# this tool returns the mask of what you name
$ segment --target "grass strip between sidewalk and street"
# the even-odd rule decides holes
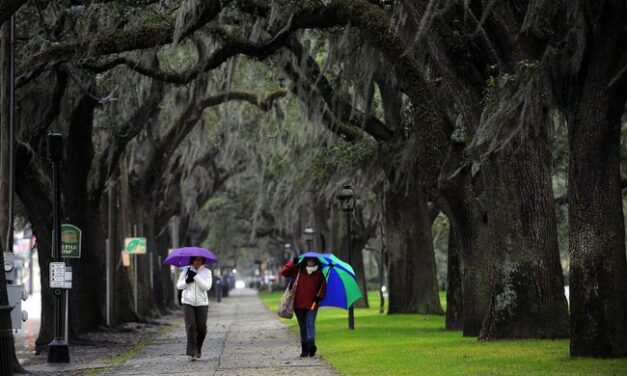
[[[348,330],[347,311],[333,308],[320,308],[316,322],[316,340],[320,355],[343,375],[456,375],[564,375],[609,376],[627,375],[627,359],[607,359],[569,358],[569,340],[520,340],[480,341],[471,337],[463,337],[461,331],[448,331],[444,329],[444,316],[420,314],[408,314],[388,315],[379,313],[379,292],[369,292],[369,301],[372,308],[355,309],[355,331]],[[272,312],[276,312],[282,292],[260,294],[261,299]],[[293,331],[298,332],[298,326],[295,318],[285,321]],[[441,300],[445,309],[445,295],[441,292]],[[295,355],[299,350],[299,343],[294,343]]]

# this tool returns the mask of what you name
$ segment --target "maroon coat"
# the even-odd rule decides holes
[[[326,291],[326,280],[321,270],[321,266],[319,265],[318,270],[310,274],[307,273],[305,265],[295,265],[291,260],[284,267],[281,274],[285,277],[292,278],[292,282],[296,278],[300,266],[300,274],[297,286],[294,307],[296,308],[312,310],[317,308],[316,300],[320,301],[325,297]]]

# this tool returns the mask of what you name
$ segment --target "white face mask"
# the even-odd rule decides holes
[[[313,272],[317,271],[318,267],[317,265],[313,266],[306,266],[306,269],[308,274],[312,274]]]

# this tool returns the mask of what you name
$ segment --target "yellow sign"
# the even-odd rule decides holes
[[[122,251],[121,253],[121,257],[122,265],[125,267],[130,267],[131,262],[130,259],[130,255],[128,252]]]

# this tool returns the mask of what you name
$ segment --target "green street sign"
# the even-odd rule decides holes
[[[66,258],[80,258],[81,254],[81,238],[82,234],[81,230],[77,227],[73,225],[69,224],[61,224],[61,257]]]
[[[142,237],[137,237],[139,238],[125,238],[125,249],[124,249],[127,253],[136,254],[145,254],[146,252],[146,238]]]

